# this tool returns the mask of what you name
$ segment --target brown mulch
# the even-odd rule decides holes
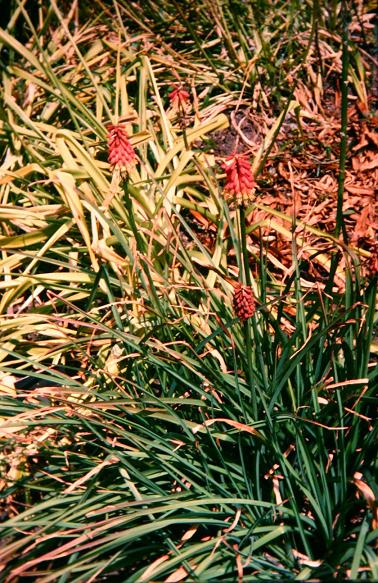
[[[324,260],[316,257],[314,250],[334,251],[336,242],[313,231],[317,229],[330,236],[335,234],[339,174],[341,98],[337,83],[315,99],[304,83],[298,82],[294,96],[299,105],[297,116],[294,112],[288,114],[280,129],[262,172],[257,177],[258,187],[252,197],[248,221],[251,230],[250,245],[257,255],[261,237],[269,243],[269,253],[275,268],[292,266],[291,240],[269,225],[272,218],[270,209],[279,211],[302,225],[296,230],[302,232],[301,245],[301,259],[310,260],[309,280],[325,278],[328,270]],[[377,187],[378,178],[377,133],[378,116],[373,110],[373,96],[363,104],[351,92],[348,110],[348,151],[343,192],[343,211],[346,240],[339,236],[340,249],[344,254],[352,253],[353,260],[361,263],[365,274],[369,275],[375,269],[377,253],[378,208]],[[266,113],[242,106],[236,110],[228,110],[230,128],[216,133],[212,136],[212,152],[219,161],[232,153],[249,152],[252,162],[265,136],[275,121]],[[291,230],[290,222],[274,216],[275,225],[281,223],[284,228]],[[266,226],[253,231],[253,226],[262,222]],[[341,262],[341,272],[347,261],[345,257]],[[343,277],[337,282],[343,288]],[[253,208],[256,202],[261,208]]]

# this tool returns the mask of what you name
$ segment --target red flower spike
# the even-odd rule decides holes
[[[254,192],[256,185],[248,156],[245,154],[235,154],[228,157],[222,165],[223,168],[226,172],[226,183],[224,191],[225,199],[235,201],[240,205],[245,203],[251,196]]]
[[[109,162],[111,166],[129,170],[136,162],[136,155],[134,150],[129,141],[127,133],[124,126],[120,124],[116,125],[107,125],[108,133]]]
[[[244,321],[253,316],[256,310],[255,301],[252,288],[249,286],[244,285],[240,283],[234,284],[234,288],[233,305],[235,313],[240,320]]]
[[[176,85],[170,92],[168,95],[171,104],[174,109],[184,108],[187,104],[189,100],[189,92],[179,85]]]

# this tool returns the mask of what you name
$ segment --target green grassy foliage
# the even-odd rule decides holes
[[[374,548],[377,531],[374,478],[376,439],[374,421],[378,375],[372,347],[376,298],[376,276],[363,270],[360,261],[371,253],[339,241],[340,223],[332,233],[266,205],[257,195],[246,208],[235,209],[224,200],[222,170],[209,145],[216,132],[229,128],[229,112],[241,105],[270,112],[271,122],[251,161],[258,180],[287,114],[296,117],[300,128],[301,111],[293,91],[300,80],[314,93],[325,72],[316,56],[321,42],[342,51],[341,18],[336,2],[317,7],[308,2],[175,2],[95,2],[96,12],[87,14],[53,0],[40,8],[34,24],[21,2],[15,4],[10,25],[0,30],[0,43],[4,50],[2,81],[0,199],[0,331],[1,493],[3,504],[0,553],[3,581],[74,582],[101,581],[233,581],[349,578],[377,580],[378,568]],[[126,176],[110,170],[107,160],[106,125],[125,120],[139,163]],[[232,311],[233,282],[240,280],[252,286],[257,304],[256,315],[242,323]],[[186,111],[174,110],[167,93],[179,80],[191,91],[191,107]],[[288,243],[290,264],[272,260],[266,229]],[[309,285],[305,277],[306,258],[316,256],[323,268],[324,278]],[[351,91],[363,88],[359,67],[352,68]],[[17,40],[16,29],[22,21],[29,32],[28,40]],[[255,224],[248,219],[257,208],[269,217]],[[210,246],[197,224],[209,226]]]

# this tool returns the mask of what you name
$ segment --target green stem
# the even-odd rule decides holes
[[[342,25],[342,63],[341,86],[341,120],[340,143],[339,172],[338,181],[337,206],[335,236],[339,237],[341,231],[343,235],[344,242],[347,243],[347,236],[343,214],[343,198],[347,152],[347,142],[348,104],[348,68],[349,64],[348,43],[348,27],[347,8],[345,0],[343,0],[341,5]]]
[[[247,373],[248,383],[251,391],[252,411],[253,417],[256,422],[258,419],[258,413],[255,382],[253,373],[252,340],[253,342],[251,331],[250,323],[247,319],[243,324],[243,329],[246,345],[247,367]],[[247,285],[251,285],[251,277],[249,268],[248,253],[246,239],[246,229],[245,210],[242,204],[240,205],[238,214],[239,224],[239,239],[241,246],[240,252],[241,254],[240,260],[241,272],[241,281]]]
[[[261,336],[256,323],[256,316],[254,315],[251,321],[247,320],[244,323],[244,335],[246,342],[247,364],[247,372],[248,380],[251,391],[253,417],[256,421],[258,418],[257,393],[258,393],[267,416],[270,427],[272,423],[264,393],[261,387],[259,387],[254,378],[253,369],[252,346],[255,348],[258,361],[265,389],[267,389],[269,383],[266,375],[264,359],[261,347],[260,338]],[[239,222],[241,249],[241,264],[243,267],[242,280],[244,284],[251,286],[252,283],[249,265],[249,260],[247,246],[246,223],[245,210],[242,204],[239,208]]]
[[[241,259],[241,263],[243,267],[242,279],[243,283],[250,286],[251,284],[251,278],[249,266],[249,262],[247,246],[246,222],[244,205],[239,205],[239,218],[240,232],[241,252],[242,256]]]

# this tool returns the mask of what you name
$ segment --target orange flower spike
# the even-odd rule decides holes
[[[111,166],[128,170],[136,163],[136,154],[130,142],[125,128],[122,124],[114,125],[111,124],[107,126],[108,134],[108,138],[109,162]]]
[[[233,305],[235,313],[240,320],[244,321],[253,316],[256,310],[255,300],[251,286],[244,285],[239,282],[234,285]]]
[[[168,95],[171,105],[176,109],[183,108],[187,105],[190,96],[188,91],[181,86],[177,84],[170,92]]]
[[[244,154],[235,154],[228,157],[222,166],[226,173],[226,183],[224,191],[226,200],[229,198],[235,199],[238,204],[241,204],[252,195],[255,189],[256,185],[248,157]]]

